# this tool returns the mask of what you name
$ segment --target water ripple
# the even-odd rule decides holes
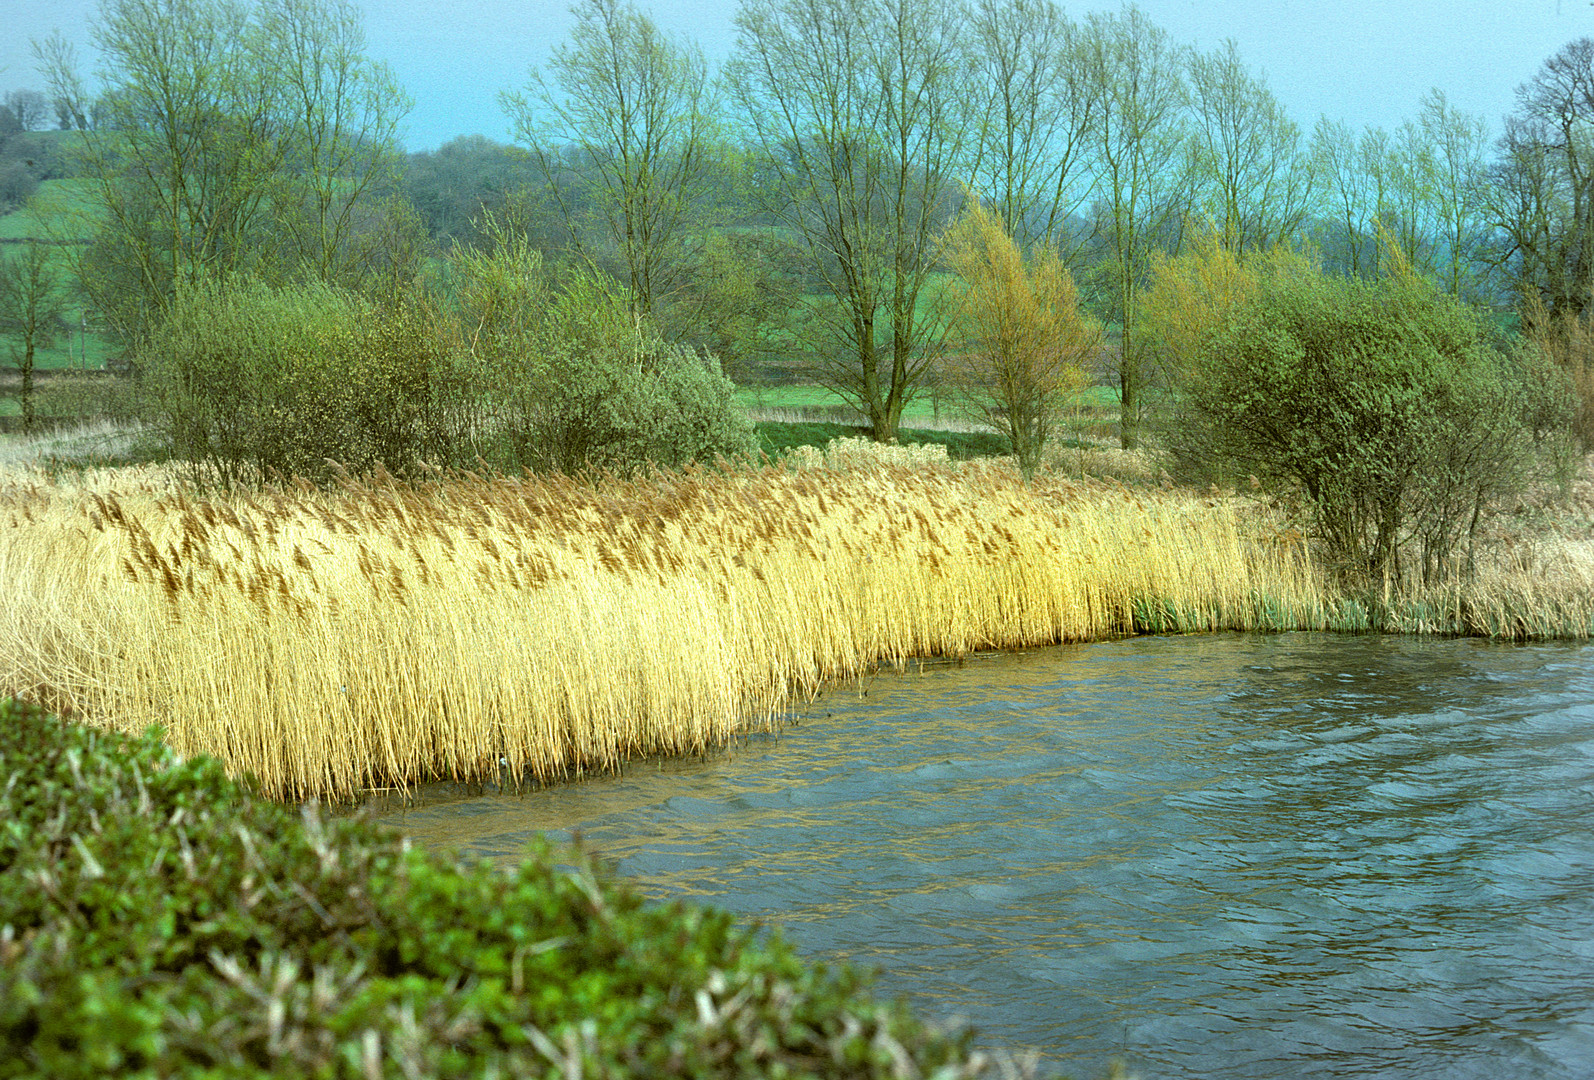
[[[1585,1078],[1594,1071],[1594,648],[1565,645],[1510,647],[1473,642],[1288,635],[1141,639],[986,657],[878,677],[828,693],[776,739],[754,738],[705,760],[637,763],[620,776],[519,794],[440,795],[386,815],[420,841],[510,860],[534,831],[577,834],[650,894],[701,898],[777,926],[810,954],[880,966],[885,990],[912,996],[927,1013],[972,1017],[988,1044],[1033,1046],[1076,1075],[1098,1074],[1116,1056],[1150,1077]]]

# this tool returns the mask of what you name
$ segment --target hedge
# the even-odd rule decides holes
[[[356,817],[332,817],[259,799],[209,758],[178,760],[153,729],[138,739],[69,724],[13,702],[0,703],[0,1077],[352,1077],[967,1077],[990,1068],[968,1039],[927,1028],[900,1005],[879,1002],[856,970],[807,964],[785,943],[706,907],[648,902],[581,853],[538,842],[512,872],[413,848],[399,835]]]

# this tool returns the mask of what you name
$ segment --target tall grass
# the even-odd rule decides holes
[[[369,786],[497,775],[501,762],[518,775],[548,778],[650,752],[698,752],[772,720],[793,696],[885,661],[1158,630],[1327,628],[1338,603],[1321,592],[1305,544],[1236,501],[1053,482],[1026,487],[1003,468],[862,467],[831,470],[692,471],[588,486],[565,478],[446,477],[406,486],[384,477],[325,493],[300,484],[247,496],[199,498],[155,471],[92,472],[59,484],[15,472],[0,492],[0,694],[18,694],[90,722],[132,731],[159,722],[179,753],[213,753],[278,797],[347,796]]]

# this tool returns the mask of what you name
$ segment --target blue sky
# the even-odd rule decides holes
[[[1394,127],[1416,114],[1419,100],[1431,86],[1444,90],[1454,105],[1485,118],[1494,132],[1513,104],[1515,87],[1532,76],[1542,62],[1569,40],[1594,35],[1594,3],[1583,0],[1142,0],[1139,7],[1182,42],[1208,50],[1232,36],[1251,67],[1265,71],[1274,92],[1307,131],[1322,114],[1360,126]],[[528,66],[541,62],[571,26],[567,0],[367,0],[364,5],[371,54],[391,64],[417,104],[408,121],[408,147],[429,150],[455,135],[477,133],[507,142],[511,133],[496,100],[499,91],[525,84]],[[96,0],[0,0],[0,90],[41,85],[34,73],[26,42],[58,28],[88,50],[88,25]],[[733,49],[735,0],[642,3],[668,31],[693,37],[717,60]],[[1117,10],[1116,3],[1071,3],[1063,7],[1074,18],[1089,10]]]

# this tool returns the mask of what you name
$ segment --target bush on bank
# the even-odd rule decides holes
[[[1480,316],[1409,271],[1368,283],[1304,270],[1262,281],[1253,297],[1228,309],[1200,342],[1183,377],[1183,413],[1169,438],[1178,469],[1188,476],[1251,474],[1301,498],[1309,532],[1321,539],[1340,576],[1352,584],[1415,581],[1428,587],[1473,567],[1480,528],[1504,494],[1518,489],[1529,476],[1553,473],[1564,450],[1572,399],[1566,373],[1548,370],[1536,350],[1501,348]]]
[[[734,401],[734,387],[715,358],[664,340],[650,320],[635,314],[626,290],[604,274],[576,266],[555,278],[525,234],[488,214],[479,221],[481,244],[453,250],[438,290],[439,303],[457,321],[464,358],[476,386],[471,395],[491,418],[481,426],[494,447],[481,451],[487,460],[540,470],[632,472],[649,463],[669,467],[721,457],[751,457],[757,448],[752,428]]]
[[[781,940],[760,938],[720,912],[678,904],[649,905],[580,856],[539,846],[512,874],[411,849],[398,837],[358,820],[330,820],[252,797],[208,757],[178,761],[153,732],[135,739],[70,725],[10,701],[0,703],[0,1077],[351,1077],[965,1077],[984,1070],[965,1040],[929,1032],[899,1006],[874,1002],[854,972],[807,966]]]
[[[663,341],[651,325],[630,315],[624,296],[575,272],[557,285],[546,278],[535,252],[520,251],[521,264],[505,253],[460,260],[445,288],[374,300],[323,284],[274,285],[242,278],[200,282],[184,290],[135,353],[146,419],[160,434],[171,457],[199,464],[229,485],[277,474],[325,479],[341,471],[368,474],[380,464],[398,475],[414,475],[425,464],[474,468],[480,460],[511,472],[521,468],[621,472],[755,454],[757,441],[715,359]]]
[[[456,367],[429,311],[416,304],[375,305],[357,295],[321,283],[276,287],[258,281],[203,281],[184,290],[136,353],[147,415],[174,458],[206,465],[229,484],[275,471],[283,476],[325,476],[330,458],[359,473],[379,462],[402,474],[419,461],[448,461],[468,423]]]

